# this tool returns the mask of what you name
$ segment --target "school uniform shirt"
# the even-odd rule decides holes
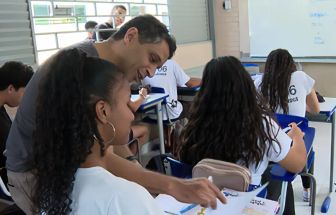
[[[72,198],[73,202],[71,205],[72,210],[71,214],[78,215],[127,215],[159,215],[164,214],[155,201],[145,188],[137,184],[115,176],[103,168],[96,166],[98,167],[86,168],[79,168],[76,173],[75,178],[74,187],[72,193]]]
[[[166,99],[167,103],[166,107],[167,111],[163,108],[163,119],[167,121],[167,112],[169,119],[175,119],[179,117],[183,110],[182,104],[176,99],[178,98],[177,91],[177,86],[184,86],[190,79],[190,78],[177,63],[173,60],[167,60],[160,69],[157,69],[154,76],[151,78],[147,77],[142,81],[143,85],[150,85],[153,87],[159,87],[164,88],[165,92],[170,96]],[[156,115],[151,115],[150,118],[156,119]]]
[[[271,120],[271,121],[266,123],[270,123],[271,127],[271,137],[279,142],[279,146],[274,140],[270,145],[270,143],[266,143],[266,152],[263,157],[263,158],[259,163],[256,167],[256,163],[249,165],[249,169],[251,173],[251,184],[254,185],[259,185],[261,182],[261,177],[270,162],[278,162],[284,159],[288,153],[290,149],[292,140],[278,125],[275,121]],[[236,163],[241,165],[241,163],[240,162]],[[267,153],[268,148],[269,148],[269,152]]]
[[[288,91],[288,114],[293,115],[304,117],[305,117],[306,109],[306,97],[312,90],[315,83],[315,80],[313,79],[303,71],[296,71],[292,73]],[[260,92],[260,85],[262,81],[262,77],[255,80],[255,85]],[[283,113],[282,107],[278,107],[276,111],[276,113]]]

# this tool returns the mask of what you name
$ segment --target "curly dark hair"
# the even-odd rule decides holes
[[[261,85],[260,84],[261,93],[264,97],[270,108],[274,112],[276,112],[277,108],[281,107],[285,114],[288,114],[288,100],[289,86],[291,78],[291,74],[296,71],[296,66],[292,56],[287,50],[283,49],[275,49],[268,55],[267,60],[265,65],[265,69]]]
[[[101,136],[98,131],[97,127],[95,106],[97,102],[101,100],[113,102],[110,97],[114,92],[124,76],[118,71],[114,65],[102,59],[86,57],[86,54],[77,49],[69,49],[60,51],[43,65],[39,72],[44,72],[42,79],[39,86],[39,93],[37,98],[36,119],[36,129],[34,132],[34,141],[33,150],[36,174],[36,188],[33,196],[34,210],[39,214],[44,213],[49,215],[56,214],[68,214],[71,210],[71,194],[74,186],[75,174],[80,165],[90,153],[96,139],[100,147],[102,156],[105,150],[104,144]]]
[[[192,165],[196,165],[201,160],[205,158],[210,158],[235,163],[239,162],[247,167],[252,163],[258,164],[262,159],[267,149],[267,142],[275,141],[279,144],[273,137],[270,124],[268,122],[272,119],[272,114],[264,104],[261,97],[257,93],[251,77],[241,64],[239,60],[231,56],[226,57],[219,57],[208,62],[204,69],[201,87],[192,104],[188,122],[185,129],[182,133],[182,144],[179,155],[181,160]]]

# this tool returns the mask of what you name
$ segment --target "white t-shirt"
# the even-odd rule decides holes
[[[115,176],[103,168],[101,167],[93,167],[91,168],[79,168],[76,173],[74,186],[72,196],[73,203],[71,205],[72,210],[71,214],[86,215],[100,214],[103,215],[136,215],[140,214],[145,215],[152,215],[163,214],[163,212],[156,203],[155,201],[146,189],[137,184]]]
[[[289,87],[288,102],[288,114],[293,115],[304,117],[305,116],[306,108],[306,96],[312,91],[315,81],[314,79],[313,79],[303,71],[296,71],[292,73]],[[261,76],[254,81],[255,85],[260,92],[260,85],[262,81],[262,76]],[[282,108],[278,107],[276,111],[278,113],[283,113],[283,112]]]
[[[281,130],[275,121],[271,120],[271,137],[278,140],[279,144],[280,144],[281,150],[280,150],[279,146],[276,142],[272,142],[272,146],[271,144],[268,154],[267,151],[269,147],[269,143],[267,143],[266,152],[264,155],[263,159],[259,162],[259,164],[256,169],[256,164],[249,165],[249,169],[251,173],[252,178],[251,180],[251,184],[255,185],[259,185],[261,182],[261,177],[264,172],[266,169],[270,161],[277,162],[278,162],[284,159],[288,153],[290,149],[292,140],[282,129]]]
[[[177,86],[184,86],[190,79],[190,78],[177,63],[173,60],[167,60],[160,69],[157,69],[154,76],[151,78],[147,77],[141,82],[145,85],[149,84],[153,87],[159,87],[164,88],[165,92],[170,95],[167,99],[167,110],[169,119],[175,119],[179,117],[183,109],[182,104],[176,99],[178,98],[177,91]],[[167,121],[167,114],[164,110],[163,115],[163,119]],[[155,118],[154,114],[154,116],[150,118]]]

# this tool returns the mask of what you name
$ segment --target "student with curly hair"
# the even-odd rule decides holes
[[[239,164],[246,167],[250,170],[252,177],[251,184],[258,186],[261,181],[261,177],[268,165],[269,161],[278,162],[286,169],[292,172],[300,172],[306,163],[306,151],[301,130],[293,122],[291,131],[287,134],[281,130],[277,124],[272,118],[272,114],[256,91],[255,87],[251,78],[238,59],[230,56],[213,59],[206,64],[203,74],[201,87],[192,104],[188,122],[185,129],[182,134],[182,143],[181,150],[179,154],[182,161],[194,166],[201,160],[205,158],[210,158]]]
[[[283,49],[276,49],[269,54],[266,61],[264,74],[262,77],[255,80],[255,85],[264,97],[266,101],[269,105],[271,110],[275,113],[287,114],[305,117],[306,111],[313,113],[319,113],[319,105],[316,93],[314,89],[314,85],[315,81],[303,71],[297,71],[297,69],[293,58],[287,50]],[[309,177],[301,176],[304,189],[303,192],[303,201],[309,202],[310,192],[310,181]],[[295,212],[294,204],[290,205],[286,204],[287,211],[292,211],[287,214],[294,214]],[[275,186],[280,187],[280,181],[273,180],[269,187]],[[277,199],[278,194],[269,193],[269,199]],[[288,192],[292,193],[293,192],[291,183],[288,187]],[[286,202],[290,203],[294,201],[289,199],[289,195]]]
[[[106,170],[108,161],[107,152],[112,149],[114,144],[121,144],[127,142],[131,123],[134,116],[128,105],[130,101],[130,88],[124,74],[117,70],[116,66],[102,59],[88,57],[82,52],[77,49],[71,49],[60,52],[51,58],[44,66],[44,74],[39,86],[40,90],[37,99],[35,139],[33,150],[34,155],[36,180],[35,191],[33,197],[36,214],[111,214],[163,214],[154,201],[151,195],[142,187],[137,184],[115,176]]]

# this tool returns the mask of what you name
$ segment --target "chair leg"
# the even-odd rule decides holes
[[[278,215],[282,215],[284,212],[286,202],[286,198],[287,190],[288,182],[284,181],[283,180],[282,185],[280,197],[280,208],[277,214]]]
[[[311,182],[311,196],[310,201],[311,211],[311,215],[314,215],[315,214],[315,210],[316,194],[316,180],[314,176],[312,174],[308,173],[301,173],[300,175],[306,176],[310,178]]]

